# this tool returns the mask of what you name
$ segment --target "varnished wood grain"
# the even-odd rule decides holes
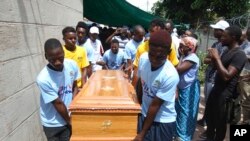
[[[116,140],[120,139],[127,140],[131,140],[136,135],[137,119],[137,114],[117,114],[113,113],[109,114],[104,113],[96,114],[81,114],[77,113],[79,114],[72,115],[73,132],[73,136],[71,140],[75,140],[79,139],[84,140],[90,140],[92,137],[92,140]]]
[[[102,70],[94,73],[73,101],[70,106],[71,115],[72,119],[72,127],[73,131],[71,140],[74,141],[84,140],[85,141],[106,141],[110,140],[115,141],[126,141],[131,140],[135,137],[136,133],[137,125],[137,116],[140,111],[140,106],[138,103],[134,89],[132,85],[122,76],[124,75],[122,71]]]
[[[140,107],[137,101],[136,95],[132,85],[128,83],[127,79],[122,76],[124,75],[122,71],[106,70],[102,70],[95,73],[94,73],[73,101],[70,106],[70,109],[72,112],[87,109],[97,109],[95,110],[102,109],[117,109],[115,110],[124,109],[129,109],[130,111],[134,110],[136,114],[140,111]]]

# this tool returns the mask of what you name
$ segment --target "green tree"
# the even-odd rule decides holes
[[[241,15],[247,12],[249,8],[249,2],[250,0],[160,0],[154,4],[153,9],[152,7],[153,14],[164,18],[171,19],[179,23],[180,22],[195,24],[199,23],[201,21],[209,21],[216,17],[221,17],[230,18],[232,17]]]

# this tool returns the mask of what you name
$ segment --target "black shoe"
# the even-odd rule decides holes
[[[202,139],[207,139],[207,131],[205,131],[198,136]]]
[[[203,127],[207,126],[206,125],[206,123],[204,119],[201,119],[197,121],[197,124]]]

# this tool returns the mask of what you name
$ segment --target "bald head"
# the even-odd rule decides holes
[[[135,25],[137,26],[134,26],[133,30],[134,32],[138,32],[145,33],[145,32],[144,28],[140,25]]]
[[[133,29],[134,33],[134,38],[133,39],[137,42],[141,42],[143,40],[145,33],[145,32],[144,28],[140,25],[136,25],[136,27],[135,25]]]

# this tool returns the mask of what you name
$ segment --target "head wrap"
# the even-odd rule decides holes
[[[198,42],[195,38],[188,36],[187,37],[181,38],[181,39],[180,43],[187,47],[191,49],[192,52],[194,52]]]

